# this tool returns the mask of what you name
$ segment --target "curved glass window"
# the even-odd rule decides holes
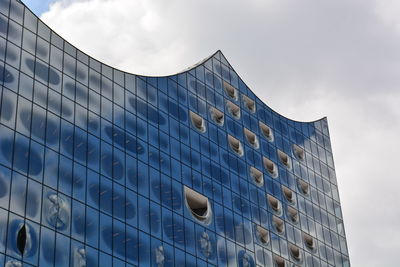
[[[185,186],[184,189],[184,193],[186,204],[187,207],[195,219],[196,219],[201,222],[207,223],[211,223],[210,222],[212,215],[211,206],[207,197]]]

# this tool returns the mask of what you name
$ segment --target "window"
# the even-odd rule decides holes
[[[300,248],[293,244],[289,244],[288,246],[290,253],[291,256],[295,261],[300,262],[302,260],[302,256]]]
[[[239,106],[236,105],[230,101],[227,101],[226,104],[228,110],[231,115],[236,119],[240,119],[240,110]]]
[[[292,147],[293,149],[293,153],[297,159],[302,160],[302,162],[305,158],[305,154],[304,149],[299,146],[295,144],[294,143]]]
[[[254,167],[250,167],[250,175],[255,184],[260,187],[263,186],[264,183],[263,174],[261,171]]]
[[[206,223],[208,224],[211,220],[212,215],[211,208],[208,198],[197,192],[185,186],[184,187],[184,191],[187,208],[189,209],[194,218],[201,222]]]
[[[261,122],[259,122],[259,126],[261,131],[266,139],[271,142],[274,140],[273,133],[271,128],[265,124]]]
[[[267,194],[267,198],[269,206],[270,206],[275,213],[280,214],[281,214],[281,202],[276,198],[271,195]]]
[[[316,247],[315,244],[314,238],[310,235],[305,233],[303,233],[303,240],[306,246],[306,247],[312,251],[314,251]]]
[[[243,148],[241,142],[237,139],[230,135],[228,135],[228,140],[230,147],[232,150],[233,151],[240,156],[243,156],[244,152],[243,153]]]
[[[288,206],[287,209],[287,214],[290,220],[294,223],[298,223],[299,219],[299,217],[298,213],[296,209],[290,206]]]
[[[245,105],[248,109],[250,111],[253,113],[256,111],[255,102],[255,101],[244,95],[243,96],[243,101]]]
[[[238,98],[238,90],[236,88],[224,81],[224,83],[223,83],[225,91],[228,96],[236,101]]]
[[[294,203],[295,199],[293,191],[291,190],[287,187],[282,185],[282,190],[283,194],[287,200],[288,202],[293,203]]]
[[[220,126],[223,126],[224,122],[224,113],[213,107],[211,107],[210,110],[211,117],[214,121],[214,122]]]
[[[199,132],[204,133],[206,131],[206,127],[205,122],[203,118],[197,114],[191,111],[190,112],[190,116],[192,124]]]
[[[273,256],[273,260],[275,264],[276,267],[283,267],[287,266],[285,264],[285,259],[275,254]]]
[[[279,160],[280,160],[282,164],[286,167],[290,169],[291,167],[291,160],[289,156],[285,153],[282,151],[278,149],[277,151]]]
[[[274,214],[272,218],[272,223],[278,233],[280,234],[284,233],[285,228],[284,225],[284,221],[276,216]]]
[[[304,181],[305,180],[299,179],[298,180],[298,187],[301,193],[303,193],[305,195],[309,195],[309,184]]]
[[[254,147],[256,149],[260,148],[259,147],[259,144],[258,137],[252,132],[246,128],[244,128],[244,133],[246,137],[246,138],[250,145]]]
[[[24,255],[25,248],[27,240],[27,233],[25,223],[20,229],[18,232],[17,237],[17,247],[22,256],[23,255]]]
[[[276,178],[278,175],[277,167],[276,166],[274,162],[273,162],[269,159],[265,157],[263,157],[263,163],[266,170],[270,173],[273,178]]]
[[[264,245],[269,243],[269,231],[264,228],[258,225],[256,227],[256,235],[259,241]]]

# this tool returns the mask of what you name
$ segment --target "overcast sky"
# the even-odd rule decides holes
[[[399,166],[400,142],[398,138],[400,131],[400,0],[249,0],[245,1],[185,0],[76,0],[48,1],[26,0],[27,5],[32,7],[49,26],[86,53],[106,63],[126,71],[138,74],[161,75],[173,74],[190,66],[220,49],[249,87],[265,102],[276,111],[295,120],[310,121],[324,116],[328,117],[351,262],[353,266],[399,266],[400,236],[400,175],[395,173]]]

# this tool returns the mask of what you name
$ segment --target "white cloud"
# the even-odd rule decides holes
[[[275,110],[295,120],[312,120],[328,115],[351,259],[353,266],[395,266],[398,261],[396,253],[400,248],[397,240],[400,236],[398,224],[400,217],[397,198],[400,185],[396,169],[400,144],[397,138],[400,128],[400,89],[400,31],[399,6],[396,1],[367,0],[325,1],[297,0],[241,1],[222,1],[100,0],[65,0],[54,3],[42,17],[50,26],[72,43],[99,60],[133,73],[155,75],[176,73],[220,49],[253,91]]]

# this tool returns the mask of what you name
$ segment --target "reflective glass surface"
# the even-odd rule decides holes
[[[242,81],[220,51],[187,71],[166,77],[147,77],[121,72],[85,55],[52,31],[21,3],[15,0],[0,0],[0,262],[7,266],[271,266],[350,266],[327,122],[326,118],[313,122],[299,122],[288,119],[270,109]]]

